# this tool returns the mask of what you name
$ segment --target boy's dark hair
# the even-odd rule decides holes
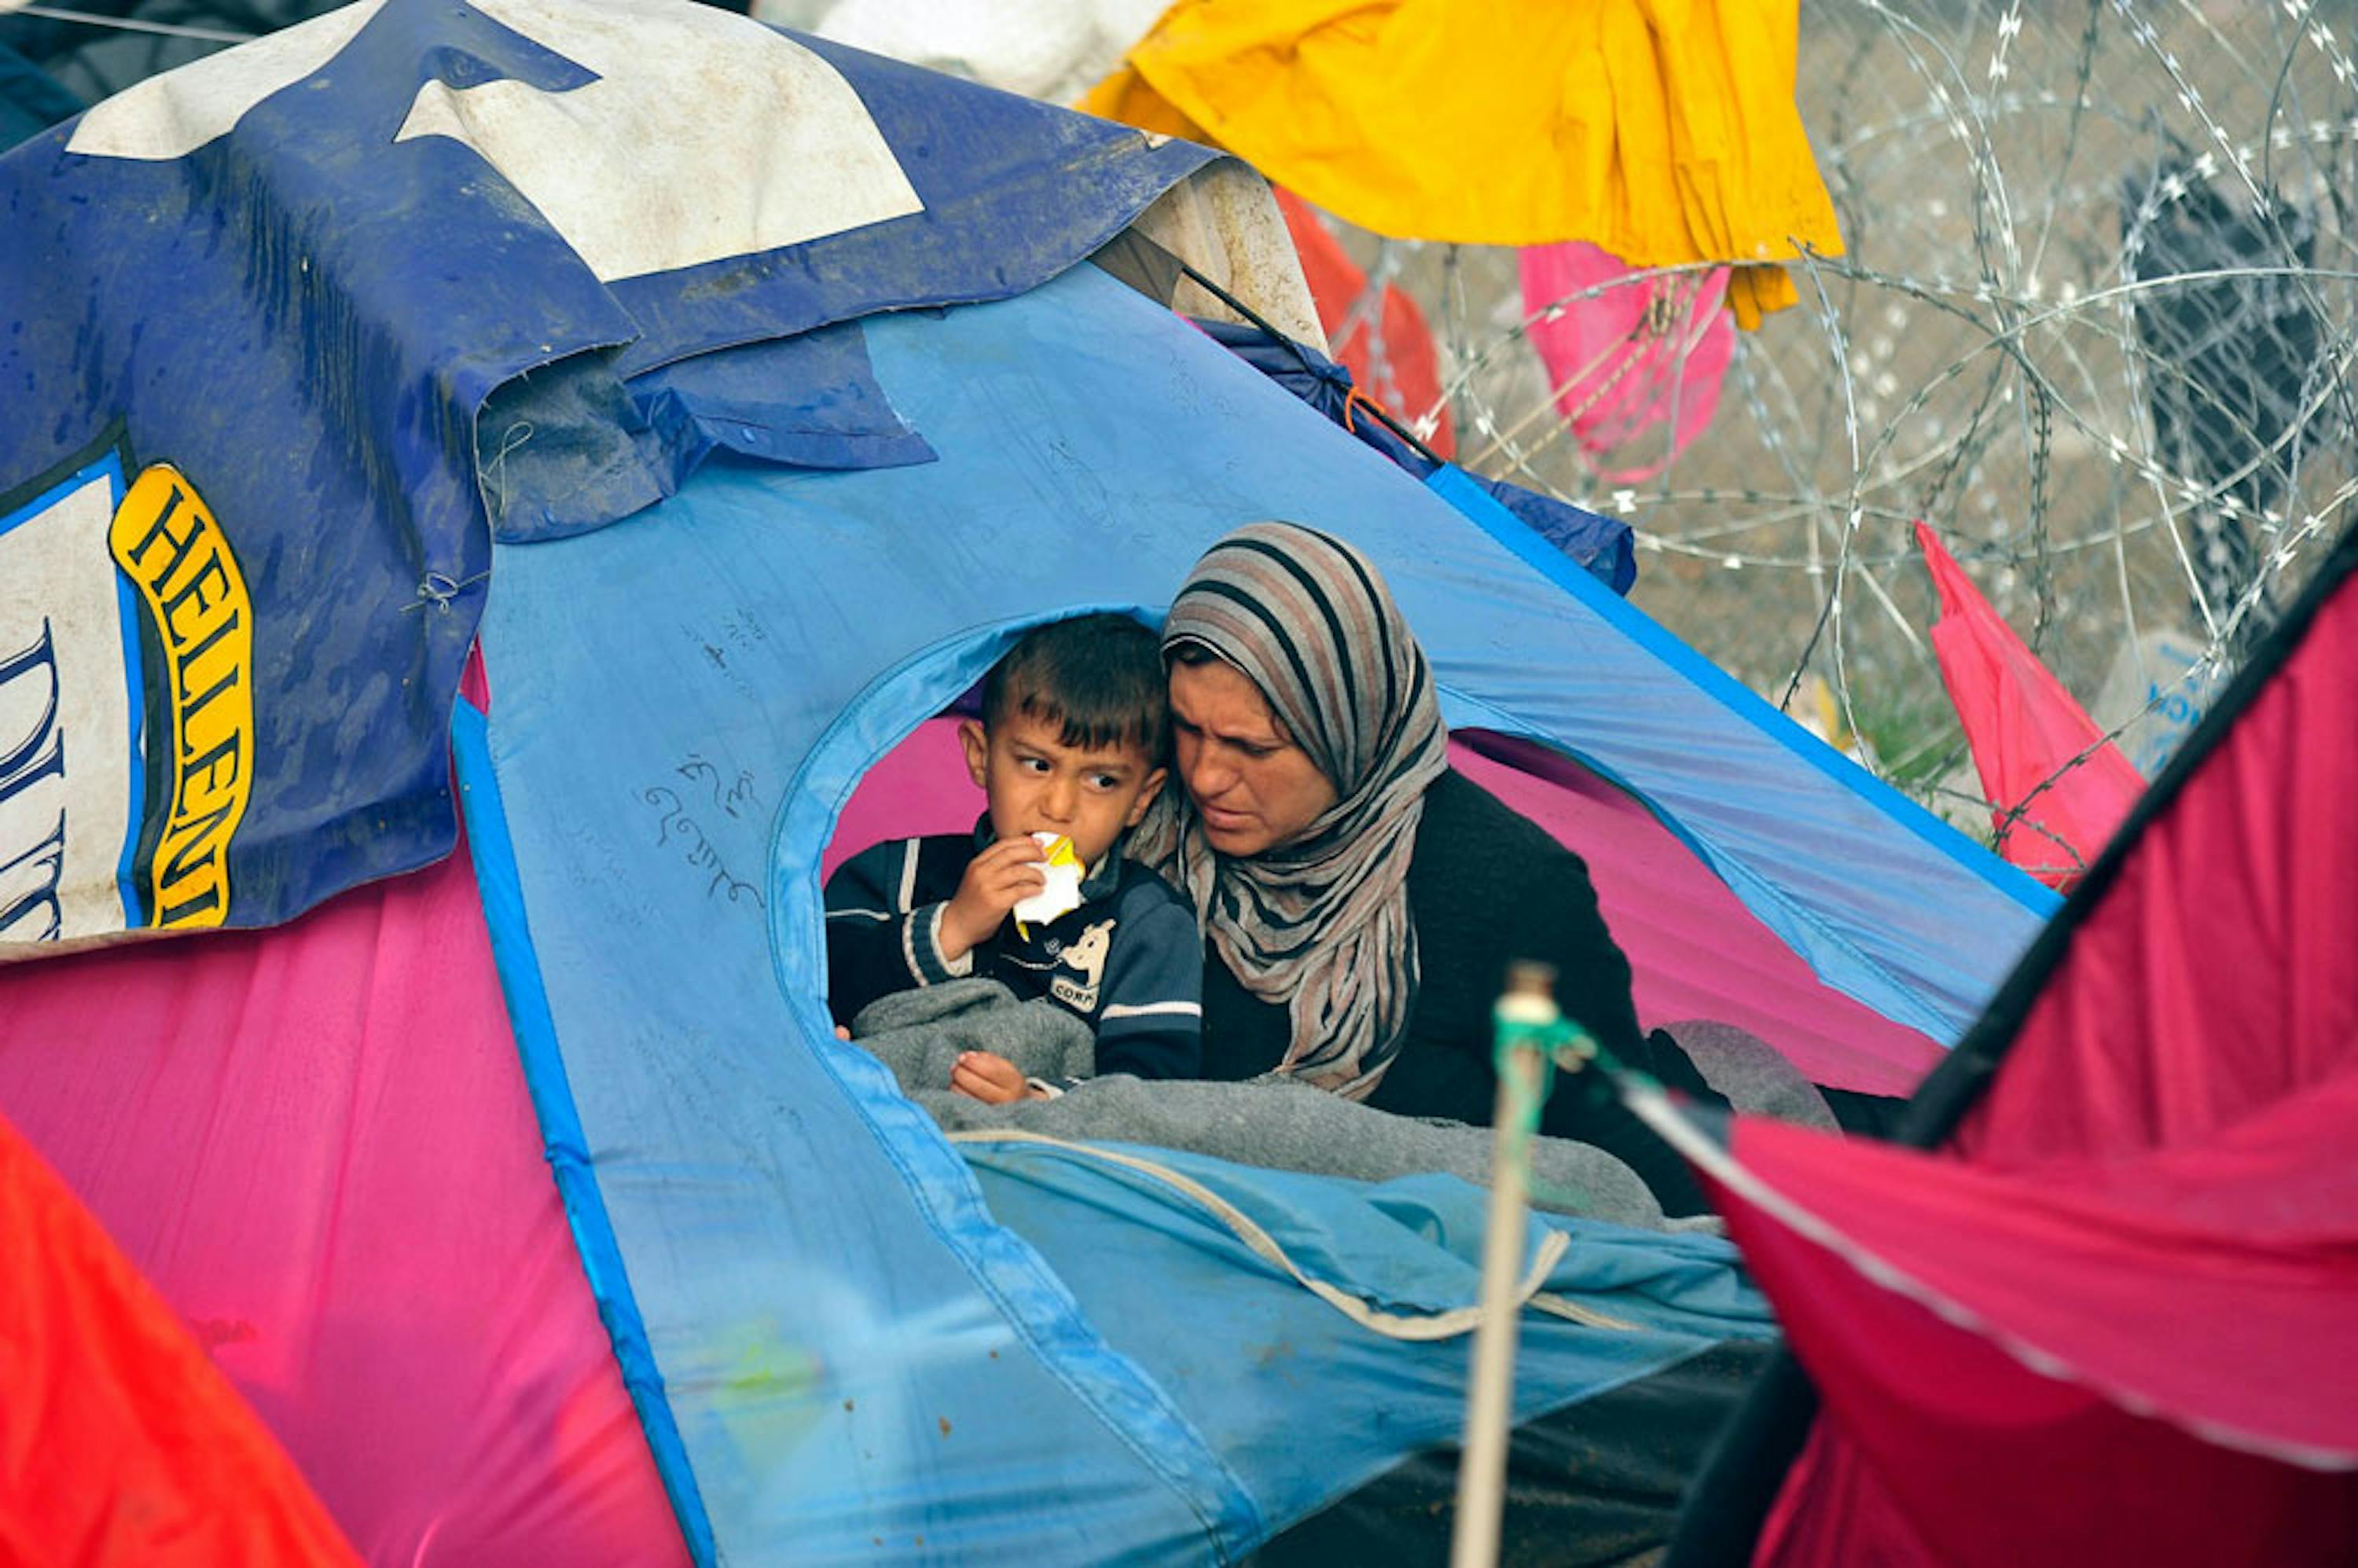
[[[1164,668],[1157,633],[1126,615],[1100,612],[1037,627],[1024,635],[989,672],[982,688],[982,721],[989,728],[1013,711],[1062,726],[1061,743],[1077,749],[1134,744],[1156,765],[1162,765],[1169,741],[1169,715]]]

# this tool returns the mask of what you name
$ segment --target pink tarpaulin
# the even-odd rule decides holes
[[[2342,1352],[2358,1317],[2358,1170],[2345,1155],[2358,1116],[2358,1058],[2347,1073],[2212,1140],[2130,1161],[2061,1160],[2004,1173],[1749,1119],[1739,1122],[1733,1150],[1748,1173],[1842,1238],[1833,1248],[1738,1200],[1721,1206],[1844,1442],[1821,1445],[1814,1466],[1869,1468],[1882,1485],[1789,1491],[1811,1500],[1771,1526],[1758,1561],[1784,1568],[1856,1562],[1855,1528],[1889,1509],[1885,1532],[1939,1546],[1878,1561],[1963,1564],[2122,1562],[2155,1567],[2348,1563],[2358,1523],[2358,1360]]]
[[[1942,616],[1930,632],[1944,680],[1965,731],[1985,797],[1991,802],[2004,858],[2053,886],[2067,886],[2097,854],[2146,787],[2142,776],[1986,600],[1926,524],[1920,521],[1914,530],[1939,596]]]
[[[1635,484],[1659,474],[1711,421],[1733,351],[1736,329],[1725,304],[1727,269],[1664,275],[1636,282],[1627,263],[1584,241],[1525,248],[1519,259],[1528,335],[1548,374],[1559,411],[1604,481]],[[1632,465],[1607,462],[1616,452],[1645,454],[1652,460]]]
[[[1734,1152],[1773,1200],[1733,1191],[1729,1221],[1821,1394],[1823,1411],[1775,1506],[1755,1562],[1778,1568],[2121,1562],[2161,1566],[2350,1563],[2358,1530],[2358,828],[2349,803],[2358,784],[2358,576],[2345,576],[2309,619],[2297,647],[2170,789],[2121,853],[2064,911],[2041,949],[2051,966],[2026,998],[2003,990],[1989,1032],[1998,1071],[1939,1156],[1815,1141],[1792,1130],[1739,1122]]]
[[[2074,933],[2069,969],[2033,1001],[2002,1074],[1957,1133],[1956,1145],[1978,1160],[2015,1162],[2076,1149],[2112,1155],[2207,1135],[2284,1095],[2342,1071],[2358,1047],[2358,833],[2351,827],[2358,781],[2358,712],[2351,676],[2358,667],[2358,590],[2346,586],[2314,621],[2299,652],[2239,717],[2231,741],[2142,835],[2122,875]]]
[[[353,891],[276,932],[217,934],[0,968],[0,1104],[181,1316],[277,1438],[362,1555],[378,1565],[664,1564],[687,1558],[594,1306],[540,1144],[494,973],[474,879],[464,850],[428,871]]]
[[[1569,761],[1533,746],[1471,734],[1453,741],[1453,763],[1574,849],[1587,862],[1609,927],[1633,965],[1635,1001],[1647,1027],[1701,1019],[1733,1024],[1772,1043],[1815,1082],[1866,1093],[1904,1096],[1941,1055],[1939,1045],[1827,987],[1639,802]],[[981,795],[968,779],[949,719],[930,720],[872,770],[847,806],[823,861],[827,871],[860,848],[886,838],[971,828],[981,810]]]

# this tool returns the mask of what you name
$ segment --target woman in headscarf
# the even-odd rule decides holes
[[[1340,539],[1295,524],[1264,521],[1236,529],[1204,554],[1177,596],[1163,631],[1179,781],[1130,849],[1193,898],[1205,935],[1204,1075],[1236,1080],[1275,1070],[1392,1112],[1487,1123],[1495,1103],[1491,1011],[1511,959],[1535,958],[1554,967],[1560,1006],[1617,1056],[1700,1088],[1692,1068],[1639,1033],[1628,963],[1603,922],[1584,863],[1546,833],[1447,765],[1446,737],[1426,659],[1373,565]],[[1541,1130],[1595,1144],[1631,1165],[1673,1214],[1700,1211],[1703,1200],[1679,1158],[1617,1103],[1561,1090],[1550,1098]]]

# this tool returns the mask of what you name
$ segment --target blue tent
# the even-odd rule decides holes
[[[239,51],[248,70],[159,78],[1,159],[0,573],[70,536],[72,497],[103,495],[97,526],[146,528],[92,569],[38,567],[39,594],[0,597],[0,655],[49,635],[104,665],[112,773],[71,780],[89,845],[59,851],[38,920],[0,908],[0,939],[286,922],[343,889],[434,861],[457,842],[452,772],[521,1059],[583,1264],[687,1545],[698,1561],[1234,1559],[1457,1428],[1465,1340],[1385,1339],[1303,1289],[1185,1193],[1218,1193],[1314,1276],[1385,1312],[1431,1317],[1470,1301],[1479,1192],[1435,1178],[1377,1189],[1157,1152],[1152,1173],[1091,1149],[955,1145],[827,1022],[819,898],[821,853],[863,773],[968,688],[1025,625],[1092,608],[1156,614],[1201,548],[1238,522],[1281,515],[1341,533],[1378,561],[1431,654],[1448,720],[1567,755],[1636,797],[1833,991],[1945,1044],[1969,1022],[2050,907],[2050,897],[1789,724],[1446,468],[1421,483],[1268,382],[1182,319],[1081,261],[1210,156],[686,5],[364,2]],[[1564,1220],[1545,1290],[1572,1311],[1527,1323],[1517,1409],[1534,1417],[1773,1329],[1722,1242]],[[169,548],[228,559],[251,614],[237,811],[210,816],[188,753],[208,732],[188,676],[216,652],[174,614]],[[661,134],[692,137],[725,114],[745,117],[709,189],[662,187]],[[471,648],[489,677],[488,708],[455,697]],[[599,202],[671,217],[606,226]],[[661,95],[709,78],[688,114]],[[743,221],[696,227],[704,202]]]

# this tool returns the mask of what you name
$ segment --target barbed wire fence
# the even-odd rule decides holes
[[[1819,689],[1824,729],[1883,776],[1985,836],[1993,830],[1927,637],[1936,603],[1911,533],[1922,518],[2032,648],[2116,739],[2146,733],[2158,709],[2190,710],[2238,665],[2350,516],[2358,483],[2350,370],[2358,351],[2351,166],[2358,133],[2352,5],[2098,0],[2049,6],[1951,0],[1803,0],[1797,100],[1841,221],[1844,254],[1806,256],[1794,269],[1801,301],[1737,339],[1712,422],[1682,450],[1661,424],[1615,451],[1583,449],[1559,395],[1599,390],[1581,373],[1552,386],[1530,340],[1536,322],[1616,287],[1649,291],[1639,330],[1692,346],[1703,267],[1656,269],[1525,308],[1514,252],[1347,236],[1370,279],[1351,319],[1380,332],[1376,289],[1395,282],[1421,303],[1441,351],[1461,462],[1630,522],[1643,554],[1635,600],[1721,665],[1788,707]],[[1642,484],[1602,476],[1660,464]]]

